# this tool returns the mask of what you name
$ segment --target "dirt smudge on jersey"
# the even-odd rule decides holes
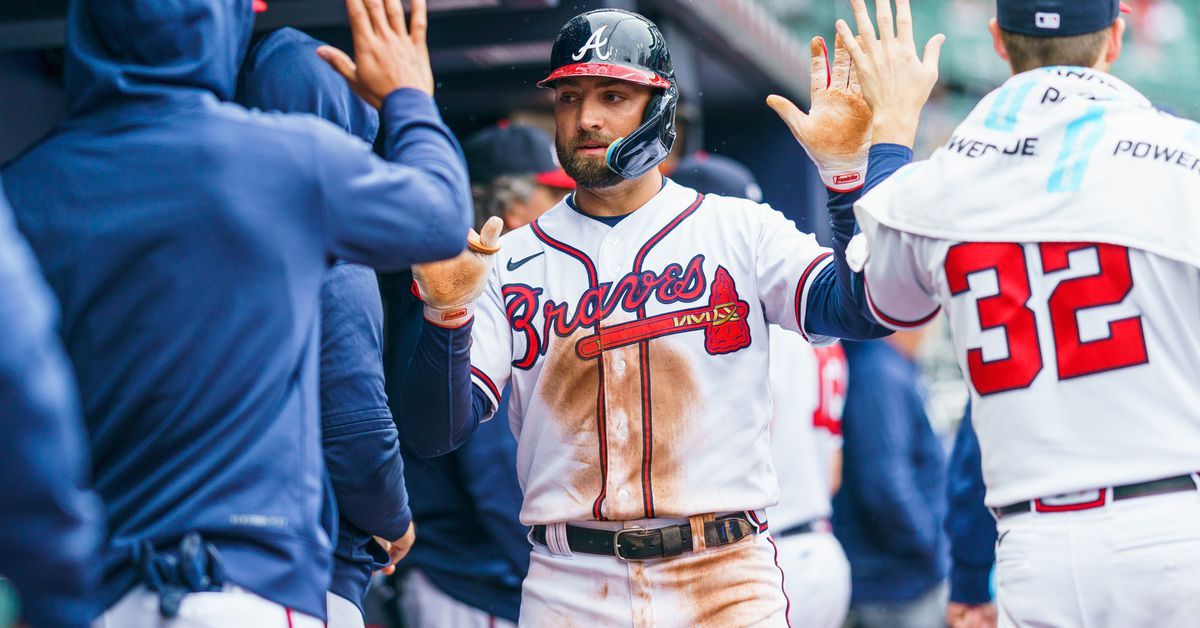
[[[678,609],[681,615],[678,625],[723,627],[756,625],[773,619],[781,620],[786,607],[778,574],[773,565],[766,565],[756,557],[755,541],[751,538],[730,546],[705,551],[698,555],[688,555],[661,563],[654,579],[660,588],[678,596]]]
[[[555,337],[549,348],[546,364],[539,379],[539,391],[559,429],[574,469],[570,477],[562,478],[563,486],[590,510],[602,487],[597,405],[600,376],[596,360],[582,360],[575,353],[575,341],[587,334],[581,331],[567,338]]]
[[[700,513],[693,512],[687,495],[685,459],[691,448],[703,442],[703,435],[695,432],[704,423],[695,420],[701,393],[693,367],[687,356],[673,347],[667,338],[649,342],[652,431],[651,469],[652,491],[656,517],[673,516],[684,517]]]

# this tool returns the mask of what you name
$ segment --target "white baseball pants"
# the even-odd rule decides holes
[[[1102,508],[1072,512],[1016,514],[999,519],[996,574],[1000,627],[1076,626],[1090,628],[1125,628],[1130,627],[1183,628],[1196,626],[1200,615],[1200,492],[1187,492],[1115,501]]]
[[[93,622],[93,628],[323,628],[325,624],[320,619],[294,611],[239,587],[230,585],[222,591],[190,593],[183,598],[178,615],[171,618],[162,618],[159,608],[159,595],[142,586],[133,589]]]
[[[851,587],[850,565],[841,545],[832,534],[824,532],[810,532],[775,539],[779,554],[779,562],[786,574],[784,585],[790,603],[789,618],[793,627],[816,628],[841,628],[849,610]]]
[[[622,561],[614,557],[567,553],[560,547],[557,554],[536,543],[532,553],[530,571],[523,585],[520,625],[524,627],[598,626],[670,627],[787,626],[787,599],[783,589],[783,573],[778,565],[775,545],[767,534],[753,535],[732,545],[684,554],[673,558],[644,561]]]
[[[349,600],[331,592],[327,592],[327,608],[328,620],[325,628],[365,628],[365,622],[362,612]]]
[[[411,628],[516,628],[513,623],[462,603],[443,592],[418,570],[413,568],[405,577],[402,589],[401,604],[406,626]]]

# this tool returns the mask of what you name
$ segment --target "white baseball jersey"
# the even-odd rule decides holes
[[[759,509],[776,503],[779,490],[769,458],[768,323],[802,331],[810,283],[832,260],[832,254],[770,207],[741,199],[702,195],[669,181],[653,199],[612,227],[575,211],[567,198],[530,225],[507,234],[485,293],[476,305],[472,352],[472,378],[496,406],[503,386],[511,385],[510,422],[518,441],[517,470],[525,495],[520,520],[526,524],[595,519],[622,520]]]
[[[774,530],[782,530],[817,519],[830,517],[831,511],[830,496],[832,455],[841,448],[841,416],[845,398],[846,364],[839,344],[814,349],[797,334],[776,326],[770,326],[770,376],[773,413],[771,432],[771,450],[780,490],[779,504],[769,509],[768,515]]]
[[[869,299],[880,321],[896,330],[919,325],[945,310],[959,362],[970,386],[990,506],[1001,506],[1025,500],[1185,474],[1200,469],[1200,203],[1200,163],[1185,155],[1200,155],[1200,134],[1196,125],[1154,112],[1140,95],[1108,74],[1076,68],[1051,68],[1019,75],[987,98],[932,160],[906,167],[861,200],[856,210],[870,240],[866,274]]]

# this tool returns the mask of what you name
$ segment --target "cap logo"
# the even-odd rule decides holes
[[[1061,25],[1061,17],[1059,13],[1043,12],[1037,12],[1035,15],[1035,25],[1039,28],[1053,30],[1059,29]]]
[[[579,61],[585,57],[588,50],[595,50],[597,59],[606,60],[612,56],[613,51],[610,47],[605,53],[602,49],[609,45],[609,38],[603,38],[603,34],[609,25],[605,24],[592,33],[586,42],[577,52],[572,55],[572,60]]]

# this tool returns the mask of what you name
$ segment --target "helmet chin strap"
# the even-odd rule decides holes
[[[620,174],[622,173],[615,167],[613,159],[615,153],[618,148],[625,139],[625,137],[620,137],[610,143],[606,151],[605,161],[610,170],[611,170]]]

